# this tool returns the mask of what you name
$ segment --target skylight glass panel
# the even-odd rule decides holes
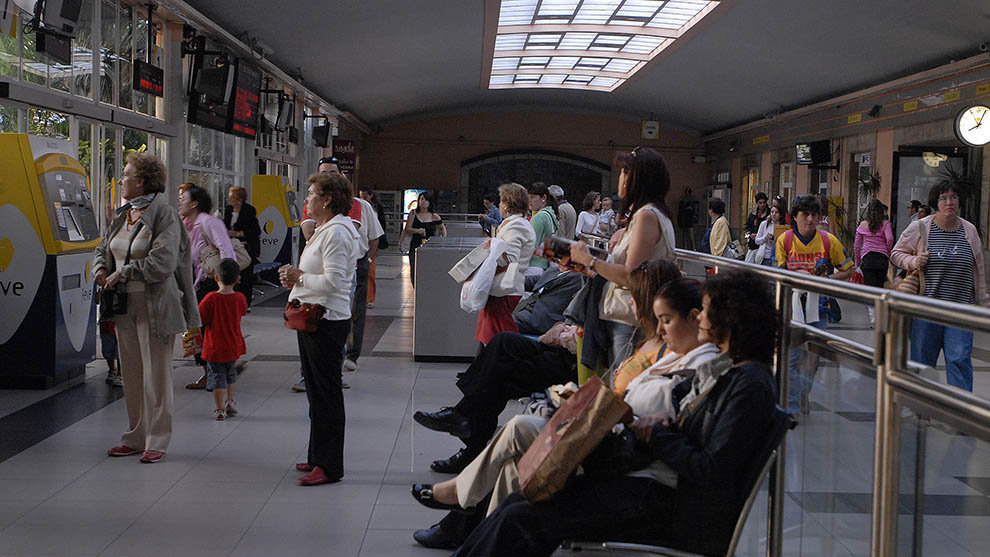
[[[578,24],[604,24],[608,22],[622,2],[619,0],[585,0],[578,11],[574,18],[573,23]]]
[[[499,18],[499,26],[518,25],[527,25],[531,23],[539,0],[502,0]]]
[[[590,81],[588,85],[595,87],[611,87],[618,82],[618,78],[602,77],[596,77]]]
[[[494,70],[504,70],[515,69],[518,67],[520,59],[517,57],[508,57],[504,58],[494,58],[492,68]]]
[[[501,0],[498,27],[495,31],[495,44],[491,66],[490,88],[522,87],[560,87],[576,89],[584,88],[612,92],[717,6],[720,2],[705,0]],[[507,26],[527,26],[527,33],[499,33],[512,30]],[[580,31],[566,31],[579,25],[583,27]],[[518,56],[524,51],[531,56]],[[485,31],[490,33],[490,22]]]
[[[570,32],[565,34],[559,45],[559,48],[565,50],[586,50],[591,44],[597,35],[596,33],[580,33]]]
[[[576,65],[580,58],[578,57],[563,57],[557,56],[552,58],[550,62],[547,66],[548,69],[572,69]]]
[[[528,34],[524,33],[517,34],[502,34],[496,36],[495,50],[521,50],[525,47]]]

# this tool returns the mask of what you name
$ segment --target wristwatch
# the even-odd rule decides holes
[[[302,284],[303,286],[303,278],[304,274],[302,272],[298,277],[296,283],[297,284],[301,286]]]
[[[591,261],[587,268],[590,270],[594,270],[594,267],[597,262],[598,261],[596,257],[593,256]]]

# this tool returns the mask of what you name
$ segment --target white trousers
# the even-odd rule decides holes
[[[534,441],[548,420],[539,416],[527,415],[516,415],[499,430],[486,447],[455,479],[459,504],[463,509],[476,505],[491,491],[492,495],[487,514],[491,514],[507,496],[520,490],[520,484],[517,463]]]

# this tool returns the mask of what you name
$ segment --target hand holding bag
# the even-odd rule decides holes
[[[519,476],[522,495],[532,501],[542,501],[550,498],[560,490],[577,467],[598,445],[616,423],[632,421],[632,409],[608,388],[598,377],[592,377],[562,404],[518,463]]]
[[[99,295],[100,315],[100,320],[108,320],[117,315],[122,315],[127,313],[127,293],[122,282],[118,282],[115,288],[102,288]],[[143,222],[139,221],[128,243],[128,246],[123,265],[129,264],[131,257],[131,249],[134,241],[143,226]]]
[[[923,295],[925,291],[923,270],[919,268],[903,274],[896,275],[892,285],[893,289],[906,294]],[[921,251],[923,247],[927,251],[928,239],[928,227],[920,220],[916,223],[919,227],[920,237],[918,246],[916,247],[915,254]]]
[[[298,300],[292,300],[288,302],[284,312],[284,323],[286,327],[295,330],[310,332],[315,332],[320,320],[324,316],[325,309],[322,305],[318,304],[303,303]]]

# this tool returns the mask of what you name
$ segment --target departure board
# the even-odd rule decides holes
[[[231,108],[229,130],[233,134],[250,139],[254,139],[257,132],[261,74],[246,61],[242,59],[238,60],[233,101]]]

